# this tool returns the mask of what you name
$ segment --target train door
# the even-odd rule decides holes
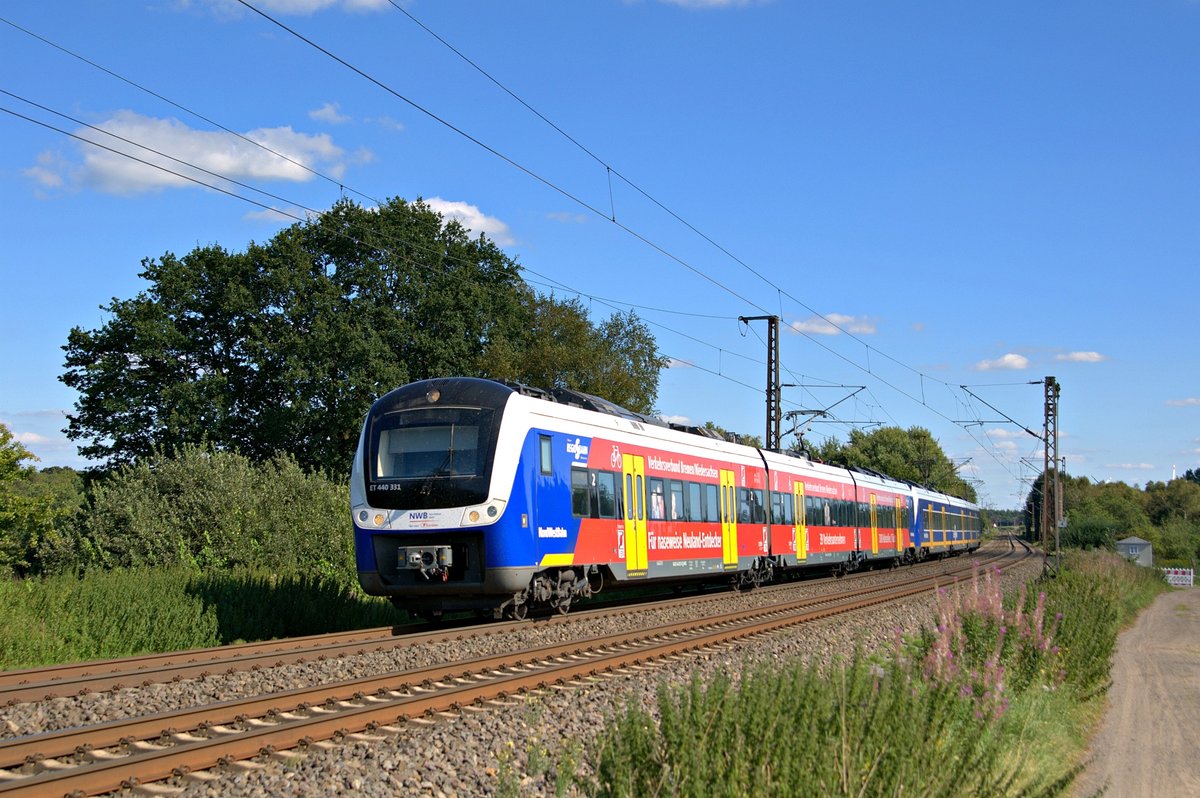
[[[896,536],[896,549],[897,553],[902,553],[904,549],[903,524],[903,499],[900,497],[894,497],[894,525]]]
[[[644,577],[648,571],[648,541],[645,499],[645,458],[637,455],[623,454],[623,468],[624,484],[623,488],[626,544],[625,551],[627,577]]]
[[[877,495],[872,492],[869,496],[869,511],[871,531],[871,547],[872,555],[878,555],[879,551],[878,519],[877,504]]]
[[[723,564],[724,570],[738,570],[737,519],[736,493],[734,475],[733,471],[721,469],[720,474],[720,513],[722,525],[723,553]]]
[[[795,549],[798,561],[803,562],[807,557],[807,533],[804,485],[800,480],[794,480],[794,510],[795,532]]]

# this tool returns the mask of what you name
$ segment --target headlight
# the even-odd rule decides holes
[[[461,523],[465,526],[484,524],[493,522],[502,514],[504,501],[494,500],[484,505],[466,508],[464,511]]]

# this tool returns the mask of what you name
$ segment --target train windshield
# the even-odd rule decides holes
[[[467,407],[439,407],[403,410],[387,413],[373,420],[367,456],[370,467],[368,491],[375,506],[418,508],[458,506],[476,502],[487,491],[492,451],[494,447],[493,410]]]

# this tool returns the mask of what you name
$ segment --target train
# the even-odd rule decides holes
[[[397,607],[433,620],[448,612],[474,610],[482,616],[524,618],[532,610],[566,613],[572,605],[605,589],[721,580],[751,588],[806,569],[824,568],[840,574],[867,566],[897,565],[975,550],[981,543],[980,513],[976,504],[872,471],[825,464],[802,455],[732,443],[703,428],[681,426],[633,412],[595,396],[567,389],[548,390],[480,378],[450,377],[411,382],[376,399],[364,421],[352,467],[350,499],[358,580],[367,594],[388,597]]]

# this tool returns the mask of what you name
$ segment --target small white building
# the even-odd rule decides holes
[[[1153,555],[1152,544],[1148,541],[1135,536],[1131,536],[1116,542],[1116,549],[1118,553],[1140,565],[1153,567]]]

